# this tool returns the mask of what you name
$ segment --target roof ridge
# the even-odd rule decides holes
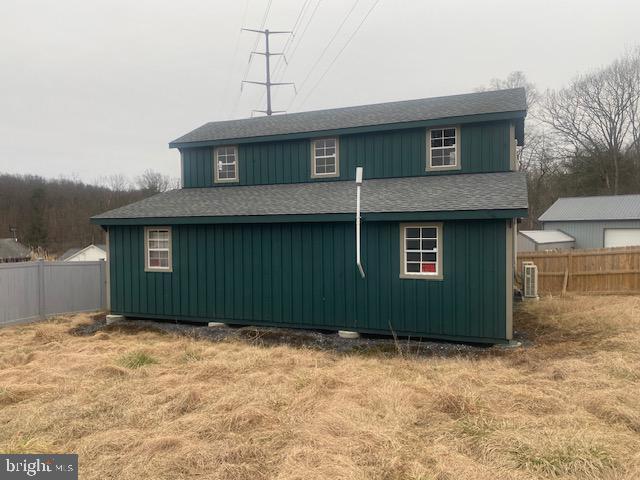
[[[397,100],[393,100],[381,102],[368,103],[339,107],[333,107],[295,112],[278,114],[271,116],[271,118],[314,113],[330,111],[337,111],[375,106],[383,106],[393,104],[398,104],[416,102],[428,100],[450,99],[474,95],[485,95],[515,91],[525,91],[524,87],[516,87],[503,89],[468,92],[458,94],[444,95]],[[237,119],[221,120],[217,120],[204,123],[203,126],[206,125],[231,122],[258,121],[267,117],[245,117]]]
[[[521,87],[509,89],[481,91],[450,95],[399,100],[288,113],[280,115],[214,121],[208,122],[170,142],[170,147],[196,145],[201,143],[278,136],[307,134],[313,132],[335,131],[361,127],[378,127],[386,125],[399,125],[425,121],[464,117],[501,114],[509,114],[513,117],[522,118],[526,115],[526,91]]]

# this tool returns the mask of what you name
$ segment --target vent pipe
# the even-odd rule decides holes
[[[363,167],[356,167],[356,196],[357,194],[356,203],[356,263],[362,278],[365,278],[365,274],[361,262],[361,192],[361,188],[363,180]]]

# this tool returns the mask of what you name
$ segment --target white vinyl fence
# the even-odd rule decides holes
[[[106,308],[106,266],[104,261],[80,262],[55,262],[36,261],[27,262],[0,264],[0,326],[8,324],[36,319],[58,314],[100,310]]]

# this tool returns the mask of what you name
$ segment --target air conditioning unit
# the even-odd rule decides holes
[[[538,270],[536,265],[531,262],[526,262],[523,266],[523,275],[524,293],[524,297],[528,299],[538,299]]]

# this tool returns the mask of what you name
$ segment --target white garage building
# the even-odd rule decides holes
[[[560,198],[539,218],[544,230],[556,230],[575,238],[575,248],[600,248],[607,247],[640,246],[640,195],[616,195],[614,196],[597,196]]]

